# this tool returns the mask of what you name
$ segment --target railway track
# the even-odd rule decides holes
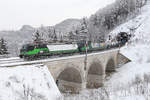
[[[6,61],[17,60],[21,58],[17,57],[12,57],[10,58],[2,58],[1,57],[0,62],[2,61]]]
[[[23,62],[25,60],[21,59],[13,59],[11,60],[4,60],[0,61],[0,64],[10,63],[19,62]],[[1,60],[1,59],[0,58],[0,60]]]

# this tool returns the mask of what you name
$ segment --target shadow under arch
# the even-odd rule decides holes
[[[69,68],[66,68],[61,72],[60,73],[56,80],[56,83],[60,91],[63,92],[77,93],[81,90],[82,86],[82,78],[80,73],[76,68],[72,67],[67,67]]]
[[[97,88],[103,86],[104,74],[104,69],[101,63],[99,62],[101,61],[96,61],[98,62],[94,61],[90,66],[87,74],[87,83],[86,87],[89,88]]]
[[[111,59],[113,58],[109,59],[106,65],[105,73],[106,71],[106,73],[110,72],[114,72],[115,70],[115,63],[113,59]]]

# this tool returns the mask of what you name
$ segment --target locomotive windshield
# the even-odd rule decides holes
[[[22,47],[21,52],[30,51],[34,50],[34,45],[31,45],[27,44]]]

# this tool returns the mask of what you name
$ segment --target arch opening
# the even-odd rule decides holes
[[[113,59],[110,59],[107,64],[106,67],[106,73],[113,72],[115,71],[115,63]]]
[[[89,68],[87,78],[87,88],[97,88],[103,86],[104,74],[104,70],[102,65],[100,64],[102,63],[97,62],[93,62]]]
[[[70,67],[72,68],[67,68],[61,72],[56,80],[56,83],[60,91],[63,92],[78,93],[81,89],[82,83],[82,79],[80,73],[77,69]]]

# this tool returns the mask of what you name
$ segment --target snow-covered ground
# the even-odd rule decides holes
[[[135,80],[136,80],[137,77],[141,77],[142,80],[144,77],[144,75],[150,75],[150,37],[150,5],[146,5],[142,10],[140,15],[136,18],[122,25],[112,32],[113,33],[115,33],[115,31],[121,31],[121,29],[126,31],[129,32],[128,28],[133,28],[139,26],[134,32],[134,36],[131,41],[131,43],[127,45],[123,48],[121,48],[121,53],[128,57],[128,58],[132,60],[132,62],[125,65],[122,68],[118,69],[117,68],[117,73],[115,73],[112,77],[107,83],[108,86],[113,86],[113,88],[118,88],[119,85],[121,85],[125,88],[128,88],[130,83]],[[125,96],[123,98],[120,96],[112,96],[113,99],[112,100],[149,100],[150,98],[150,96],[148,99],[147,96],[138,94],[131,95]],[[119,92],[122,90],[118,90]],[[149,86],[148,88],[150,89]],[[148,92],[147,95],[149,94]]]
[[[82,91],[79,95],[73,96],[75,95],[69,96],[65,96],[65,100],[150,100],[150,95],[149,97],[150,91],[150,85],[149,87],[150,81],[150,3],[149,3],[141,9],[141,14],[135,18],[121,25],[115,29],[110,34],[114,36],[118,33],[123,31],[126,32],[132,32],[133,35],[134,33],[134,37],[132,37],[131,42],[124,47],[120,49],[120,52],[130,59],[133,61],[117,69],[115,73],[110,77],[108,81],[107,80],[105,86],[106,87],[93,90],[86,90]],[[134,32],[133,32],[129,29],[135,29]]]
[[[37,65],[31,66],[21,66],[9,68],[0,68],[0,100],[55,100],[61,96],[61,95],[57,87],[53,78],[48,70],[49,69],[45,66]]]

